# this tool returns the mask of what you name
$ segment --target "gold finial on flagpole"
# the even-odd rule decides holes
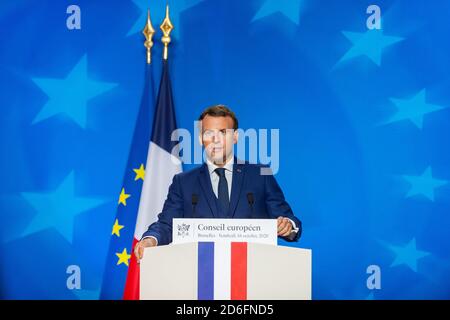
[[[166,60],[168,59],[168,45],[171,41],[170,34],[171,32],[174,28],[170,20],[169,15],[169,7],[167,4],[166,9],[166,15],[160,27],[163,33],[163,37],[161,39],[162,43],[164,44],[163,59]]]
[[[155,32],[155,31],[152,25],[150,17],[150,11],[148,10],[147,22],[142,32],[147,40],[144,43],[145,48],[146,46],[147,52],[147,64],[151,64],[151,49],[153,45],[153,43],[152,39]]]

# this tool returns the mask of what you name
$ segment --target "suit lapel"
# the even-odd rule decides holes
[[[233,173],[231,193],[229,212],[229,217],[234,217],[236,208],[239,200],[243,181],[245,173],[243,164],[238,164],[236,158],[233,167]]]
[[[217,209],[216,205],[215,196],[212,187],[208,169],[206,163],[204,163],[200,171],[199,178],[200,184],[202,188],[208,204],[210,208],[211,212],[213,216],[216,216]]]

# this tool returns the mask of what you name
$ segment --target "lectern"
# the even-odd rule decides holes
[[[302,300],[311,299],[311,250],[256,243],[238,242],[194,242],[181,244],[172,244],[158,247],[146,248],[140,266],[140,298],[147,300],[241,300],[277,300],[281,299],[294,300]]]

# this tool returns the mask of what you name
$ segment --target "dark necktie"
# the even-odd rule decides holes
[[[222,208],[225,215],[226,217],[228,213],[229,203],[229,197],[228,184],[225,175],[225,169],[223,168],[218,168],[214,170],[219,177],[218,192],[218,199],[222,207]]]

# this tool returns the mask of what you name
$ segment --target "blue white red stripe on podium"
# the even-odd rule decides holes
[[[206,242],[198,242],[198,300],[243,300],[247,299],[247,243],[243,242],[220,243]]]

